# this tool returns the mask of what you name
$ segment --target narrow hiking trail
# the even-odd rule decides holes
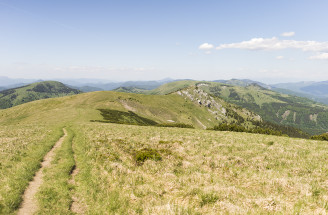
[[[41,162],[41,167],[36,174],[33,179],[29,184],[23,195],[23,201],[21,206],[17,214],[20,215],[28,215],[33,214],[37,211],[38,207],[38,203],[36,198],[35,195],[37,192],[43,181],[43,172],[44,168],[49,167],[51,163],[55,154],[55,150],[61,146],[64,140],[67,135],[67,131],[63,127],[64,134],[56,143],[54,146],[45,156],[42,163]]]
[[[72,203],[70,209],[73,213],[78,214],[85,214],[85,210],[86,210],[85,206],[81,204],[79,198],[75,195],[73,193],[72,199]],[[72,177],[70,181],[68,182],[74,186],[76,186],[75,176],[79,173],[79,171],[78,167],[76,165],[76,158],[74,155],[75,166],[74,170],[72,172],[71,177]]]

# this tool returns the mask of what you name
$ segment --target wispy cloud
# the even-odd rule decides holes
[[[314,60],[328,60],[328,53],[322,53],[312,56],[310,56],[309,59]]]
[[[284,59],[284,56],[277,56],[276,59],[280,60]]]
[[[209,50],[214,48],[214,45],[212,44],[206,43],[204,43],[200,45],[199,48],[201,50]]]
[[[236,49],[257,50],[272,50],[295,49],[300,49],[303,51],[326,52],[328,52],[328,42],[307,41],[287,40],[282,40],[276,37],[271,37],[273,38],[254,38],[250,40],[236,43],[222,44],[215,48],[218,50],[227,49]]]
[[[286,37],[291,37],[295,35],[295,32],[285,32],[281,34],[281,36]]]

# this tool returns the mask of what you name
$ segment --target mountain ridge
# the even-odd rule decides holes
[[[82,92],[75,89],[70,88],[59,82],[53,81],[42,81],[44,82],[39,82],[27,85],[0,91],[0,108],[3,109],[9,108],[18,105],[36,100],[49,98],[65,96],[69,95],[78,94]]]
[[[320,104],[309,99],[280,93],[267,89],[256,84],[251,84],[245,87],[236,86],[214,82],[200,81],[183,81],[179,82],[174,82],[163,85],[156,89],[146,92],[149,94],[167,94],[172,93],[190,86],[198,87],[210,94],[222,99],[227,102],[234,104],[247,109],[261,116],[263,120],[282,125],[292,126],[303,130],[311,134],[317,134],[325,132],[328,130],[328,114],[327,112],[328,108],[325,104]]]

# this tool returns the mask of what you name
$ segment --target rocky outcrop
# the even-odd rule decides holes
[[[318,114],[310,114],[309,117],[310,120],[316,122],[317,122],[317,120]]]
[[[287,118],[290,114],[290,110],[286,110],[282,116],[283,120],[286,120]]]
[[[206,84],[198,84],[196,87],[183,89],[176,92],[179,95],[193,102],[198,105],[205,107],[212,114],[216,120],[224,120],[228,119],[228,112],[227,108],[232,111],[242,115],[246,118],[248,118],[252,119],[256,121],[261,121],[261,117],[245,109],[239,108],[238,109],[232,105],[227,104],[222,100],[220,98],[214,97],[209,94],[203,90],[199,88],[200,85],[204,86],[205,85],[206,87]]]

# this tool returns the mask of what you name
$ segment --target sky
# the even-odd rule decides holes
[[[157,80],[169,77],[175,79],[215,80],[236,78],[241,79],[250,79],[267,83],[328,80],[328,41],[327,14],[328,0],[277,0],[273,1],[253,0],[174,0],[157,1],[153,0],[60,0],[53,1],[35,0],[0,0],[0,76],[15,78],[51,79],[60,78],[94,78],[116,81],[139,80]]]

